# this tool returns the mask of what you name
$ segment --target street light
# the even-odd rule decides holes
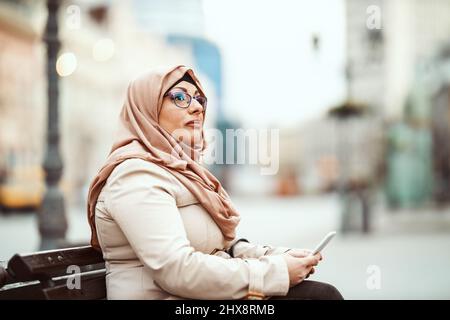
[[[56,70],[56,62],[57,56],[60,46],[60,42],[58,38],[58,24],[57,15],[60,4],[60,0],[47,0],[48,15],[44,38],[46,43],[47,51],[47,74],[48,112],[47,135],[47,145],[45,158],[43,166],[45,172],[46,190],[38,215],[40,236],[41,236],[40,250],[45,250],[58,248],[64,246],[65,237],[67,229],[67,222],[65,212],[65,207],[63,194],[59,189],[58,184],[62,174],[63,165],[59,148],[58,100],[59,93],[58,84],[59,79]]]

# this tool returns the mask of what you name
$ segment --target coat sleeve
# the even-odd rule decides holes
[[[171,294],[186,298],[197,299],[240,299],[254,293],[266,296],[286,295],[289,289],[289,278],[287,266],[282,256],[266,256],[246,259],[236,258],[228,259],[195,251],[188,240],[180,214],[176,205],[174,189],[176,185],[171,174],[156,165],[133,158],[132,165],[127,166],[126,170],[118,170],[108,183],[109,190],[106,194],[105,204],[109,213],[122,230],[140,261],[150,269],[154,281],[163,289]]]
[[[280,255],[292,249],[282,246],[277,247],[269,245],[262,245],[249,242],[246,238],[235,238],[231,243],[229,248],[227,250],[231,257],[238,258],[259,258],[263,256]]]

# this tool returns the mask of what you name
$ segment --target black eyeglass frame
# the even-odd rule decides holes
[[[194,99],[202,106],[203,110],[203,112],[205,112],[207,107],[207,99],[205,96],[199,95],[193,97],[188,93],[181,90],[179,90],[175,89],[175,90],[165,93],[163,97],[167,97],[168,96],[176,106],[180,108],[185,109],[189,108],[190,105],[193,99]],[[185,95],[189,100],[187,106],[182,106],[178,105],[175,99],[175,94],[180,94],[180,93]],[[200,97],[205,100],[204,101],[204,105],[196,98]]]

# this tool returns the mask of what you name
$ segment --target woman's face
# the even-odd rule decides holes
[[[202,105],[196,100],[192,98],[189,107],[183,108],[178,107],[170,96],[164,97],[159,117],[159,125],[173,136],[179,141],[181,140],[186,143],[192,146],[200,144],[201,145],[203,121],[204,119],[204,114]],[[183,81],[179,83],[169,91],[173,93],[180,92],[184,92],[190,95],[191,97],[195,97],[199,95],[197,87],[189,82]]]

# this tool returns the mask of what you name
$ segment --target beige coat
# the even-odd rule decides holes
[[[109,177],[99,196],[95,212],[97,233],[107,268],[106,282],[108,299],[243,299],[251,291],[265,296],[286,295],[289,289],[289,277],[286,263],[281,254],[289,248],[257,245],[235,239],[231,241],[224,240],[222,233],[210,216],[203,208],[195,197],[170,173],[157,165],[140,159],[128,159],[116,167]],[[236,243],[232,253],[229,248]]]

